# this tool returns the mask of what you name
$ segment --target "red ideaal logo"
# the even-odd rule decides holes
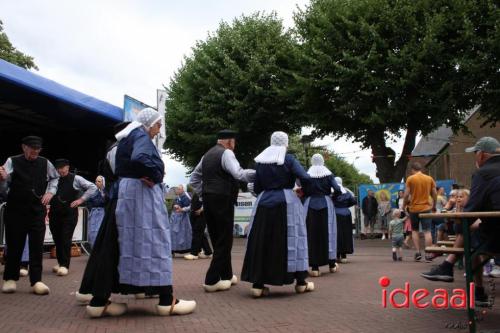
[[[388,299],[390,304],[394,308],[410,308],[410,301],[416,308],[423,309],[431,306],[437,309],[447,309],[450,307],[456,309],[467,309],[467,294],[465,289],[453,289],[451,296],[446,289],[439,288],[434,290],[434,292],[431,297],[430,302],[423,300],[431,294],[427,289],[421,288],[411,292],[409,282],[405,283],[404,289],[396,288],[390,291],[388,298],[388,291],[384,289],[390,285],[391,281],[388,277],[384,276],[379,279],[379,283],[382,288],[382,307],[387,308]],[[474,284],[473,282],[469,284],[469,296],[470,294],[469,304],[470,308],[474,308],[475,303],[474,292]],[[395,299],[396,295],[402,295],[405,300],[401,303],[397,303]]]

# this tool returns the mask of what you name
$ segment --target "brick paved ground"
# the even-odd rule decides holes
[[[190,316],[159,317],[151,313],[156,300],[145,300],[125,299],[129,305],[130,311],[128,315],[118,318],[89,319],[85,313],[85,308],[74,303],[74,292],[78,287],[87,257],[74,258],[70,274],[66,277],[55,277],[50,270],[56,261],[49,259],[44,260],[44,280],[51,289],[51,295],[41,297],[30,294],[28,281],[25,277],[19,282],[17,294],[0,294],[0,332],[45,332],[58,333],[81,332],[347,332],[467,332],[463,329],[446,328],[447,323],[464,325],[466,321],[466,312],[457,310],[412,309],[408,310],[382,309],[381,304],[381,289],[378,284],[380,275],[388,275],[392,280],[391,287],[402,287],[405,281],[410,281],[412,290],[423,287],[433,290],[442,286],[450,291],[454,288],[463,288],[464,284],[461,270],[455,272],[456,282],[450,284],[430,282],[419,277],[418,273],[429,269],[431,264],[411,262],[412,252],[406,251],[405,261],[401,263],[392,263],[388,241],[374,240],[365,240],[356,242],[356,254],[350,257],[350,263],[342,265],[339,274],[325,274],[319,278],[309,279],[316,283],[316,292],[298,295],[293,292],[293,286],[271,287],[272,296],[254,300],[249,295],[250,284],[240,283],[229,291],[209,294],[203,292],[201,284],[208,260],[189,262],[179,258],[174,259],[175,294],[180,298],[195,299],[198,303],[197,311]],[[485,332],[500,332],[500,305],[498,301],[494,308],[487,311],[479,329]],[[240,274],[244,251],[244,241],[237,238],[233,251],[233,265],[235,273]]]

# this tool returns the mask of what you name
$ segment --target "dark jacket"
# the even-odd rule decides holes
[[[500,211],[500,156],[494,156],[487,160],[484,165],[475,172],[472,177],[472,182],[469,200],[464,208],[464,212],[495,211]],[[488,238],[495,237],[500,237],[500,218],[481,218],[480,233]]]
[[[377,215],[378,211],[378,203],[375,197],[371,197],[367,195],[363,200],[362,203],[362,210],[363,214],[364,214],[371,217]]]
[[[142,127],[135,129],[125,138],[119,142],[116,154],[116,175],[119,177],[139,179],[143,177],[147,177],[156,184],[162,183],[164,175],[164,164],[155,146],[146,131]]]
[[[214,194],[228,196],[236,203],[239,189],[237,180],[234,179],[232,175],[223,169],[222,164],[222,157],[226,149],[222,145],[218,144],[213,147],[203,156],[202,169],[202,194]]]

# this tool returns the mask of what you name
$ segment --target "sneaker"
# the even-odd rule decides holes
[[[488,295],[483,291],[485,290],[480,290],[476,289],[475,294],[475,305],[479,307],[488,307],[492,306],[492,302],[490,302]]]
[[[398,261],[403,261],[403,259],[404,258],[400,257],[399,256]]]
[[[385,234],[383,234],[381,239],[384,240],[386,239]]]
[[[432,262],[432,260],[436,257],[432,254],[428,255],[425,255],[425,262],[430,263],[428,262]]]
[[[396,252],[392,252],[392,257],[393,261],[397,261],[397,256]]]
[[[415,253],[414,259],[415,261],[419,261],[423,258],[422,257],[421,253],[417,253],[419,252]]]
[[[491,261],[488,261],[483,267],[483,275],[484,277],[488,277],[493,268],[493,265]]]
[[[489,276],[496,278],[500,278],[500,266],[495,265],[489,274]]]
[[[453,282],[454,280],[453,273],[453,269],[448,269],[443,266],[443,264],[442,264],[432,268],[430,272],[422,273],[421,272],[421,276],[429,280],[434,281]]]

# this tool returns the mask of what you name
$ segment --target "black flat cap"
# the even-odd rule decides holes
[[[236,138],[236,134],[237,134],[235,131],[227,129],[225,129],[218,132],[217,137],[219,139],[232,139]]]
[[[60,158],[55,160],[54,163],[55,168],[60,168],[65,166],[70,165],[70,161],[68,159]]]
[[[35,136],[27,136],[22,139],[22,143],[32,148],[37,149],[41,148],[42,146],[43,140],[41,137]]]

